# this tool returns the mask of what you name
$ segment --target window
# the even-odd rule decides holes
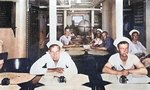
[[[82,15],[80,16],[72,16],[72,20],[73,20],[75,25],[79,25],[77,24],[84,19]]]

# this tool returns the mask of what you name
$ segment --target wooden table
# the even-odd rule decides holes
[[[35,89],[36,90],[91,90],[91,88],[81,85],[87,82],[89,82],[88,76],[86,75],[80,74],[76,74],[70,75],[72,74],[68,75],[70,74],[66,75],[68,74],[51,73],[47,73],[40,79],[39,83],[45,84],[46,85]],[[53,77],[55,76],[59,76],[57,77],[64,76],[65,76],[66,80],[66,83],[60,83],[58,82],[58,78]]]
[[[8,85],[4,86],[0,85],[0,90],[19,90],[21,88],[17,85]]]
[[[109,84],[105,86],[105,89],[108,90],[149,90],[150,89],[150,85],[147,83],[150,82],[150,78],[148,76],[144,75],[135,75],[129,74],[127,77],[128,80],[126,84],[123,84],[119,82],[119,80],[120,76],[116,75],[106,74],[101,74],[103,80],[106,81],[110,82],[113,84]]]
[[[130,75],[126,76],[128,80],[127,83],[128,84],[146,84],[150,82],[150,78],[146,75],[138,75],[128,74]],[[106,81],[110,82],[114,84],[120,84],[119,80],[120,76],[118,75],[105,74],[101,74],[103,80]]]
[[[82,47],[84,46],[73,46],[75,47],[65,48],[64,49],[68,54],[73,55],[81,55],[85,54],[85,49]],[[100,50],[98,50],[89,48],[87,49],[86,49],[88,52],[88,54],[97,55],[105,55],[109,54],[108,51]]]
[[[111,85],[106,85],[105,88],[107,90],[150,90],[150,85],[148,84],[109,84]]]
[[[32,75],[28,73],[10,73],[6,72],[8,73],[0,73],[0,81],[4,80],[2,79],[5,78],[9,78],[10,80],[10,84],[16,85],[17,84],[21,83],[26,82],[34,78],[35,76],[36,75]],[[1,82],[0,83],[1,85]]]

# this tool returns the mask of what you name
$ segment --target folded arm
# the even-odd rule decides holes
[[[48,68],[47,72],[52,72],[63,73],[64,72],[64,68]]]
[[[66,48],[75,46],[75,44],[71,41],[69,41],[69,45],[67,45],[63,44],[63,48]]]
[[[91,46],[92,49],[103,50],[107,50],[107,48],[105,47],[101,47]]]
[[[147,75],[148,73],[148,72],[144,65],[139,61],[136,65],[135,65],[137,69],[130,69],[129,72],[131,74],[143,75]]]
[[[104,73],[116,75],[123,75],[127,76],[129,73],[129,71],[128,70],[124,70],[120,71],[114,70],[111,68],[113,67],[110,62],[107,62],[104,67],[102,71]]]

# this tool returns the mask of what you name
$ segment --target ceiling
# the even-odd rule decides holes
[[[100,3],[101,3],[105,0],[57,0],[57,9],[61,9],[72,8],[100,8],[101,7]],[[48,8],[49,2],[49,0],[29,0],[29,1],[31,5],[31,6],[35,6],[38,7],[43,6],[43,8]],[[124,6],[124,7],[129,6],[136,3],[146,1],[144,0],[123,0]]]
[[[57,9],[61,9],[72,8],[99,8],[100,7],[100,3],[104,1],[105,0],[57,0]],[[49,1],[49,0],[30,0],[31,7],[32,6],[40,7],[44,6],[46,6],[42,8],[45,8],[47,7],[48,9]]]
[[[65,8],[63,7],[67,8],[64,6],[68,6],[72,8],[96,8],[94,7],[99,6],[100,3],[104,1],[105,0],[57,0],[57,7],[60,8]]]
[[[103,4],[99,4],[101,3],[105,0],[57,0],[57,9],[58,13],[62,13],[63,10],[67,10],[69,12],[67,13],[76,14],[82,13],[80,14],[84,13],[88,13],[92,10],[98,10],[100,13],[102,5]],[[30,5],[33,6],[43,9],[44,7],[47,11],[48,10],[49,4],[49,0],[30,0]]]

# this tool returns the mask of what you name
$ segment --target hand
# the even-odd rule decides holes
[[[93,45],[89,47],[92,49],[96,49],[97,48]]]
[[[127,70],[122,70],[121,73],[121,75],[127,76],[129,73],[129,71]]]

